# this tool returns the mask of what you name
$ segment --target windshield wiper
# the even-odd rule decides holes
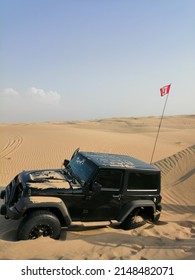
[[[71,168],[68,164],[65,169],[65,171],[68,175],[72,177],[73,175],[72,176],[73,173]]]

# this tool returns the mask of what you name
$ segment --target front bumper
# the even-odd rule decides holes
[[[0,209],[0,215],[4,215],[5,217],[6,213],[6,208],[5,204],[3,204]],[[2,192],[1,190],[0,197],[2,199],[6,198],[5,197],[5,190],[3,190]]]
[[[5,190],[3,190],[2,192],[1,190],[0,197],[2,199],[4,199],[5,195]]]
[[[15,219],[13,220],[19,219],[22,215],[22,213],[19,213],[16,208],[16,207],[14,206],[10,207],[5,205],[7,204],[3,204],[0,209],[0,214],[4,216],[7,219]]]
[[[19,201],[14,205],[10,206],[8,200],[9,193],[8,195],[8,193],[9,191],[5,189],[6,190],[1,191],[0,196],[0,198],[4,200],[4,202],[1,206],[0,211],[0,215],[2,215],[7,219],[18,219],[22,216],[23,212],[18,211],[16,207],[18,205]]]

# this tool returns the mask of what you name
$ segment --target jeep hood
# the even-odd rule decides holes
[[[60,170],[41,170],[27,171],[21,172],[22,180],[29,188],[44,189],[52,188],[53,189],[70,189],[70,185],[62,170],[58,169]]]

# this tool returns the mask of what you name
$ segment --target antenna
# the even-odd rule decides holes
[[[151,158],[150,164],[152,163],[155,151],[158,138],[162,122],[164,115],[165,110],[167,103],[168,98],[171,85],[170,83],[169,85],[167,85],[161,88],[160,91],[161,96],[167,95],[166,98],[162,114],[161,116],[159,125],[156,137],[154,146]]]

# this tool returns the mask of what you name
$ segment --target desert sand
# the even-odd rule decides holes
[[[121,260],[141,259],[156,260],[178,260],[195,259],[195,115],[190,116],[170,116],[163,119],[162,125],[153,159],[153,163],[162,170],[162,203],[163,209],[159,223],[155,225],[148,223],[137,229],[127,231],[106,227],[83,230],[63,230],[59,241],[48,238],[40,238],[36,240],[22,241],[16,241],[16,233],[19,221],[6,220],[0,215],[0,259],[21,260],[37,259],[54,260],[60,259],[79,260]],[[0,188],[4,188],[16,174],[24,170],[44,168],[60,168],[64,158],[69,158],[77,147],[84,151],[95,151],[130,155],[145,161],[150,162],[155,139],[159,124],[159,117],[147,117],[143,118],[118,118],[99,120],[71,122],[39,123],[0,124]]]

